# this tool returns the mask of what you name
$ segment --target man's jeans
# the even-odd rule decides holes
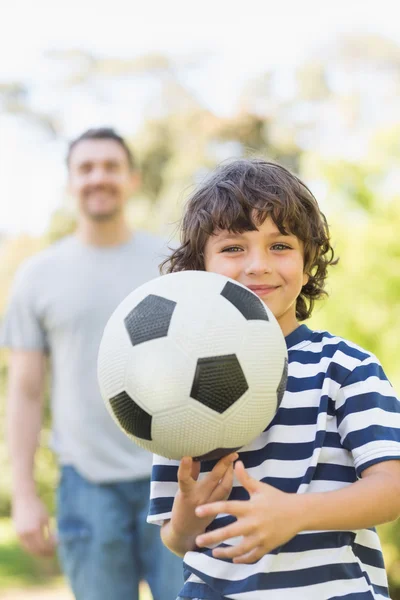
[[[146,523],[149,498],[150,483],[148,479],[144,480],[106,484],[94,484],[81,477],[72,466],[64,466],[61,470],[61,477],[58,493],[58,529],[60,562],[77,600],[139,600],[138,588],[140,580],[147,580],[155,600],[175,600],[183,586],[183,571],[182,560],[164,547],[161,541],[159,527]]]

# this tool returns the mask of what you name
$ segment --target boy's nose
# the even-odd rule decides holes
[[[267,258],[268,257],[262,256],[258,256],[253,258],[249,262],[245,270],[246,275],[261,275],[272,272],[272,268],[270,263]]]

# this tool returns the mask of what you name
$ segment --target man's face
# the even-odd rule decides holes
[[[93,221],[105,221],[113,219],[122,211],[125,204],[137,185],[137,176],[130,168],[127,155],[124,149],[117,141],[110,139],[91,139],[79,141],[71,153],[69,163],[69,190],[77,200],[80,214]]]

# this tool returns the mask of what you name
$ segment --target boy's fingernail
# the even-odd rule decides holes
[[[195,511],[196,515],[201,516],[203,511],[202,512],[202,507],[196,507]]]

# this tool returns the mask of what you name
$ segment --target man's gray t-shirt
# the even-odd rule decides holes
[[[104,327],[113,310],[134,288],[159,275],[158,266],[168,253],[167,243],[162,239],[144,232],[136,232],[128,242],[118,246],[100,247],[85,245],[74,236],[67,237],[25,262],[19,270],[15,279],[8,310],[3,323],[2,344],[13,349],[42,350],[50,355],[51,367],[52,446],[61,464],[72,464],[82,475],[92,481],[105,482],[139,479],[150,476],[152,455],[134,444],[115,424],[102,401],[97,380],[97,354]]]

